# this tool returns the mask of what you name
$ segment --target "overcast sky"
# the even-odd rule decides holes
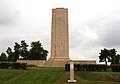
[[[111,48],[116,48],[119,54],[120,50],[120,37],[119,39],[120,33],[120,0],[0,0],[0,53],[6,51],[6,49],[10,46],[12,49],[14,45],[14,41],[20,43],[21,40],[25,40],[30,46],[31,41],[36,41],[40,40],[43,45],[43,47],[49,51],[50,52],[51,40],[51,25],[52,9],[55,8],[61,7],[68,8],[69,22],[69,34],[70,50],[69,54],[71,59],[76,59],[83,60],[90,59],[94,60],[98,60],[98,56],[100,51],[100,49],[106,48],[110,49]],[[50,57],[50,53],[49,54]]]

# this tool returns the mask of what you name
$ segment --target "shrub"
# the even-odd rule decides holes
[[[0,68],[3,69],[8,69],[10,65],[9,63],[0,63]]]
[[[27,67],[37,67],[37,65],[32,64],[28,64],[30,65],[27,65]]]
[[[27,68],[27,63],[21,63],[21,68],[22,70],[26,70]]]
[[[110,66],[113,72],[120,72],[120,64],[111,64]]]
[[[11,68],[14,69],[20,69],[20,63],[11,63]]]
[[[108,68],[107,67],[106,65],[96,64],[74,64],[74,70],[77,71],[104,71]],[[70,64],[66,64],[65,66],[65,70],[68,71],[70,70]]]
[[[70,64],[65,64],[65,71],[70,71]]]
[[[27,64],[25,63],[9,63],[5,62],[7,63],[0,63],[0,68],[3,69],[8,69],[10,67],[12,69],[19,69],[26,70],[27,68]]]
[[[26,70],[27,68],[27,64],[25,63],[12,63],[11,68],[15,69],[19,69]]]

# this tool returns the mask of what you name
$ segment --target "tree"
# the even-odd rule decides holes
[[[47,50],[43,50],[42,58],[43,60],[47,60],[47,56],[48,52]]]
[[[8,51],[6,51],[8,55],[8,61],[14,61],[14,56],[11,48],[9,46],[7,50]]]
[[[100,54],[99,59],[100,59],[99,62],[105,62],[106,66],[107,65],[107,61],[109,54],[109,50],[108,50],[104,48],[104,50],[100,50],[102,51],[98,54]]]
[[[111,62],[110,60],[111,64],[116,64],[117,59],[116,61],[117,56],[116,53],[117,52],[116,49],[110,49],[109,52],[110,58],[111,56]]]
[[[99,58],[99,62],[105,62],[106,66],[107,64],[107,62],[111,62],[111,64],[118,64],[119,62],[119,58],[120,56],[115,54],[117,53],[115,52],[117,52],[115,48],[114,50],[114,48],[109,50],[104,48],[104,50],[100,50],[102,51],[98,54],[100,54]]]
[[[30,45],[26,45],[28,44],[24,41],[26,40],[22,40],[21,42],[20,51],[20,56],[22,56],[24,60],[28,59],[28,49],[26,48]]]
[[[46,60],[47,58],[48,51],[43,48],[40,42],[41,41],[33,42],[31,44],[31,48],[28,52],[28,48],[29,44],[28,46],[27,44],[24,39],[23,41],[22,39],[21,44],[18,44],[16,41],[15,43],[13,52],[12,50],[9,46],[8,49],[6,51],[8,55],[8,61],[12,61],[16,62],[19,58],[20,60],[20,56],[23,57],[23,60],[28,60],[26,59],[33,60]]]
[[[7,61],[7,57],[5,53],[3,51],[0,56],[0,61]]]
[[[112,61],[111,64],[120,64],[120,55],[118,54],[117,54]]]
[[[120,54],[118,54],[117,57],[118,60],[117,61],[118,64],[120,64]]]
[[[19,58],[20,54],[20,46],[16,41],[15,43],[14,50],[13,57],[14,55],[14,59],[15,63]]]
[[[29,59],[32,60],[46,60],[47,55],[48,51],[43,49],[42,45],[41,45],[40,41],[36,41],[38,42],[33,42],[31,43],[31,47],[32,47],[29,52]]]

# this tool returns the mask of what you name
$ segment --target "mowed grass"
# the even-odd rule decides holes
[[[120,84],[120,75],[119,71],[118,73],[114,72],[75,72],[75,79],[78,81],[75,83],[68,83],[67,81],[69,78],[69,72],[65,71],[64,68],[43,68],[37,67],[35,68],[30,68],[26,70],[15,70],[7,69],[9,70],[4,69],[0,69],[0,84]],[[113,78],[117,77],[116,78],[116,79]]]

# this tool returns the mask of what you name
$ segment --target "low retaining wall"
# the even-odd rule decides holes
[[[73,64],[96,64],[96,60],[71,60],[75,63]],[[71,61],[67,62],[70,63],[70,62]]]
[[[30,64],[35,65],[42,67],[44,67],[47,62],[49,62],[47,67],[54,67],[49,65],[53,62],[51,60],[50,62],[46,60],[17,60],[18,63],[27,63],[28,65],[32,65]],[[71,60],[75,63],[73,64],[96,64],[96,60]],[[64,61],[56,61],[52,63],[54,64],[52,65],[58,65],[60,67],[64,67],[64,65],[61,66],[62,62],[65,64]],[[70,63],[70,61],[67,62]]]
[[[45,60],[17,60],[18,63],[27,63],[28,65],[32,65],[30,64],[40,66],[44,66],[45,62],[47,61]]]

